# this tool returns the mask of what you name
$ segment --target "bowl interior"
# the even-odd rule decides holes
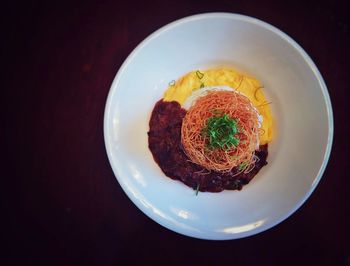
[[[240,15],[215,13],[194,16],[170,24],[154,33],[138,46],[128,58],[119,71],[112,85],[106,107],[105,122],[105,138],[108,155],[113,169],[122,187],[137,206],[144,212],[159,223],[177,232],[196,237],[210,239],[232,239],[254,234],[271,227],[289,216],[306,200],[320,179],[330,152],[333,128],[330,101],[325,85],[317,69],[305,52],[290,38],[275,28],[261,21]],[[154,105],[162,96],[169,82],[194,69],[203,69],[222,66],[233,67],[256,77],[263,83],[266,96],[272,102],[271,106],[275,121],[275,137],[269,148],[268,165],[241,191],[226,191],[219,193],[200,193],[195,197],[194,191],[177,181],[173,181],[165,176],[154,161],[148,147],[147,135],[149,118]]]

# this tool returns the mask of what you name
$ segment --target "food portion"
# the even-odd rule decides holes
[[[213,69],[205,71],[192,71],[177,81],[171,83],[163,98],[156,103],[150,119],[149,146],[155,160],[167,177],[181,181],[197,191],[219,192],[223,190],[239,190],[252,179],[267,162],[268,144],[271,140],[273,135],[272,121],[269,104],[263,94],[261,85],[258,81],[230,69]]]
[[[254,163],[255,159],[254,154],[255,150],[259,145],[259,129],[260,125],[258,112],[252,105],[247,97],[233,90],[229,91],[210,91],[204,96],[198,98],[194,105],[187,112],[183,120],[181,134],[181,141],[185,152],[192,162],[202,166],[207,169],[222,172],[231,171],[233,168],[243,164],[249,167]]]
[[[260,144],[265,144],[271,142],[273,135],[273,121],[270,108],[270,103],[266,98],[263,92],[263,86],[256,78],[243,74],[231,68],[217,68],[219,69],[197,70],[191,71],[176,81],[170,83],[164,95],[164,101],[177,101],[183,106],[188,98],[195,92],[204,87],[210,87],[225,86],[235,90],[245,95],[258,110],[260,115],[264,118],[261,127]]]
[[[267,144],[261,146],[255,153],[256,158],[255,167],[249,171],[242,171],[244,166],[234,168],[228,172],[222,172],[210,171],[203,167],[190,161],[188,157],[185,153],[181,141],[181,133],[182,121],[186,114],[186,110],[182,108],[180,104],[175,101],[167,102],[162,99],[157,102],[152,112],[150,121],[149,142],[149,146],[155,160],[165,174],[172,179],[178,180],[197,191],[219,192],[223,190],[239,190],[253,178],[266,163],[267,153]]]

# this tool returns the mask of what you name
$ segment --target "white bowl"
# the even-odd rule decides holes
[[[317,68],[305,51],[287,35],[271,25],[257,19],[236,14],[222,13],[209,13],[188,17],[169,24],[149,36],[130,54],[118,72],[112,84],[106,105],[104,124],[104,134],[107,153],[113,170],[122,188],[139,209],[158,223],[172,230],[185,235],[205,239],[234,239],[252,235],[270,228],[284,220],[300,207],[316,187],[325,169],[330,153],[333,135],[333,123],[331,103],[326,86]],[[264,84],[266,97],[272,102],[271,106],[276,122],[275,137],[269,148],[268,165],[241,191],[224,191],[220,193],[200,193],[196,197],[193,190],[182,183],[166,177],[155,162],[148,148],[148,139],[147,135],[149,118],[154,105],[162,96],[169,82],[192,70],[209,68],[219,66],[233,66],[258,78]]]

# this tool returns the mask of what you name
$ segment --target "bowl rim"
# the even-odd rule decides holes
[[[140,210],[154,221],[168,229],[187,236],[192,237],[209,240],[229,240],[242,238],[255,235],[272,228],[284,221],[299,209],[311,195],[320,181],[323,175],[329,160],[332,148],[334,131],[334,122],[332,106],[330,96],[324,80],[320,72],[311,58],[301,46],[288,35],[276,27],[262,20],[249,16],[236,13],[222,12],[207,12],[184,17],[164,25],[149,35],[134,48],[121,65],[110,86],[104,110],[103,131],[106,153],[114,175],[120,185],[129,198]],[[140,205],[118,178],[119,172],[117,168],[112,162],[111,148],[108,144],[108,136],[109,122],[112,115],[110,109],[114,95],[118,90],[118,84],[125,70],[139,52],[151,41],[172,28],[194,21],[205,19],[213,19],[215,18],[233,19],[255,24],[268,30],[279,36],[285,41],[289,43],[303,58],[314,74],[320,86],[326,106],[327,113],[328,131],[327,144],[322,163],[314,180],[308,192],[287,212],[279,218],[268,224],[257,228],[251,232],[231,235],[225,238],[220,237],[216,238],[201,237],[183,233],[175,228],[171,228],[161,221],[155,219],[155,215],[151,215],[143,210]]]

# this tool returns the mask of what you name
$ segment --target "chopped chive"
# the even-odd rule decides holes
[[[238,124],[237,120],[231,118],[226,114],[219,116],[215,115],[207,119],[206,125],[202,130],[202,135],[208,139],[207,147],[212,150],[219,148],[225,150],[230,150],[233,146],[237,147],[241,141],[236,134],[238,133]],[[215,110],[211,112],[215,113]]]
[[[197,196],[199,191],[199,184],[197,184],[195,195]]]
[[[238,166],[239,170],[240,171],[241,171],[247,168],[248,164],[247,162],[244,162],[242,163]]]
[[[198,70],[196,72],[196,76],[200,79],[202,79],[204,77],[204,73],[203,73]]]
[[[255,90],[254,94],[254,98],[257,100],[255,101],[258,101],[257,94],[258,91],[264,87],[259,87]]]

